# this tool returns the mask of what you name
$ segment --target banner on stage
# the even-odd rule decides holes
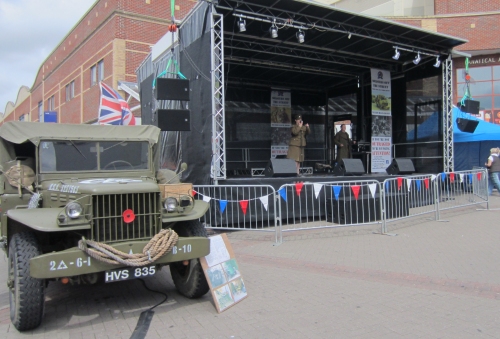
[[[287,90],[271,90],[271,127],[272,131],[271,136],[271,157],[274,158],[280,155],[286,155],[288,151],[288,144],[290,137],[290,132],[292,120],[291,111],[291,93]]]
[[[391,137],[372,137],[371,144],[371,154],[372,158],[371,167],[372,173],[381,172],[385,172],[386,168],[390,165],[392,159],[391,154],[391,150],[392,146]]]
[[[372,111],[372,124],[371,157],[371,173],[384,172],[390,164],[392,159],[392,120],[391,109],[392,105],[391,98],[391,79],[389,71],[376,69],[371,69]]]
[[[391,116],[391,83],[390,72],[385,70],[371,69],[372,89],[372,115],[376,115]]]

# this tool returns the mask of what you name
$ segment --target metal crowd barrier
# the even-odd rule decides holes
[[[437,175],[437,183],[439,190],[439,202],[438,210],[444,210],[471,205],[481,204],[486,203],[489,209],[488,188],[488,171],[484,168],[479,168],[474,170],[442,173]]]
[[[249,230],[256,231],[275,232],[276,242],[278,242],[277,238],[280,233],[277,227],[277,222],[278,216],[276,206],[276,192],[272,186],[262,185],[195,185],[193,189],[194,198],[208,202],[210,206],[204,217],[200,219],[206,228],[213,229],[236,230]]]
[[[437,175],[413,175],[411,176],[397,177],[384,180],[382,184],[384,197],[383,202],[383,212],[382,233],[387,233],[386,223],[388,222],[421,215],[434,212],[436,221],[439,218],[437,204],[438,194],[436,182]]]
[[[362,181],[350,181],[334,182],[306,183],[299,182],[281,186],[278,191],[280,216],[282,232],[319,228],[360,225],[376,223],[381,223],[381,206],[379,197],[380,191],[380,184],[374,180],[366,180]]]
[[[277,191],[270,185],[247,185],[243,186],[212,185],[194,186],[195,198],[209,202],[210,208],[201,220],[208,229],[245,230],[275,232],[275,243],[281,243],[283,232],[335,227],[353,226],[371,224],[381,224],[381,233],[387,233],[387,222],[434,213],[435,220],[439,220],[439,212],[443,210],[486,203],[488,210],[488,180],[486,168],[480,168],[467,171],[452,172],[433,175],[415,175],[390,178],[380,182],[373,180],[326,182],[297,182],[281,186]]]

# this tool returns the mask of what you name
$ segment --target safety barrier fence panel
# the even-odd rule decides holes
[[[438,206],[438,210],[444,210],[471,205],[486,203],[488,207],[488,171],[484,168],[478,168],[473,170],[465,171],[449,172],[439,173],[436,178],[436,183],[439,195]]]
[[[277,193],[279,201],[278,207],[281,214],[282,232],[294,231],[307,229],[371,224],[381,222],[380,183],[373,180],[353,181],[309,183],[298,182],[281,186]]]
[[[262,231],[275,232],[277,237],[279,233],[276,219],[279,215],[276,206],[276,192],[272,186],[264,185],[195,185],[193,194],[195,199],[208,202],[210,206],[206,214],[200,220],[209,229],[244,230]]]
[[[438,217],[438,210],[437,201],[438,193],[436,183],[436,175],[415,175],[411,176],[397,177],[387,179],[382,183],[383,191],[383,218],[382,233],[387,233],[386,222],[394,221],[402,219],[430,213],[434,213],[436,220]]]

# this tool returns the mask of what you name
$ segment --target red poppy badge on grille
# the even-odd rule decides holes
[[[134,210],[128,209],[124,211],[122,215],[123,215],[123,219],[125,223],[130,223],[134,221],[135,219],[135,215],[133,211]]]

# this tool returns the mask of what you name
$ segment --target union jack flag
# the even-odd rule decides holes
[[[120,94],[107,84],[100,82],[100,87],[101,93],[98,123],[102,125],[108,124],[109,125],[134,125],[136,124],[134,116],[130,110],[128,103],[120,96]]]

